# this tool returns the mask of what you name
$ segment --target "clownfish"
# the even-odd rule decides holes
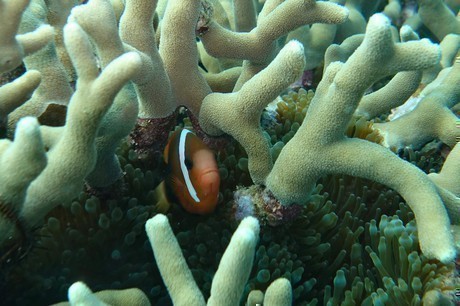
[[[174,132],[171,136],[164,150],[164,161],[168,165],[170,172],[163,184],[167,198],[181,205],[187,212],[202,215],[212,213],[215,209],[218,201],[220,178],[218,167],[214,154],[203,142],[203,141],[190,131],[186,129],[181,129]]]

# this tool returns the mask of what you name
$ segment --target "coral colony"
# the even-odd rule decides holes
[[[107,0],[0,0],[0,303],[6,305],[212,305],[454,305],[460,303],[460,284],[457,256],[460,246],[460,113],[460,1],[456,0]]]

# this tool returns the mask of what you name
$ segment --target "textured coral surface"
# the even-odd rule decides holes
[[[171,305],[178,300],[177,288],[191,288],[197,304],[220,305],[228,294],[242,305],[380,305],[460,305],[458,265],[460,205],[460,107],[460,30],[458,1],[426,0],[357,1],[271,0],[137,0],[0,0],[0,305],[48,305],[68,300],[71,305],[95,305],[102,301],[114,305]],[[210,215],[189,214],[164,191],[161,182],[170,183],[172,168],[163,157],[168,135],[180,128],[190,129],[214,151],[221,179],[217,209]],[[190,273],[196,284],[179,282]],[[167,251],[176,262],[168,262]],[[243,269],[228,272],[229,266]],[[174,235],[168,235],[168,222]]]

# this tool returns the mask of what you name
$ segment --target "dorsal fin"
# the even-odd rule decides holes
[[[169,156],[172,152],[170,151],[173,150],[178,146],[178,136],[182,131],[182,129],[177,129],[179,130],[174,131],[171,136],[170,136],[166,145],[164,149],[163,156],[164,160],[166,164],[169,164],[170,160]]]
[[[164,161],[167,165],[168,163],[169,151],[170,147],[169,149],[170,145],[170,141],[168,141],[164,149],[163,156]]]

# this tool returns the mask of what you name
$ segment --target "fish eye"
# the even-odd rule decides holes
[[[184,163],[188,170],[192,169],[193,165],[193,164],[191,160],[187,158],[185,158]]]

